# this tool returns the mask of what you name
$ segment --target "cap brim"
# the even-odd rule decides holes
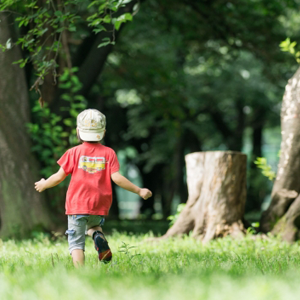
[[[94,133],[88,132],[90,133],[84,132],[83,133],[80,129],[79,131],[79,135],[81,140],[86,141],[100,141],[102,140],[104,135],[104,131],[99,133]]]

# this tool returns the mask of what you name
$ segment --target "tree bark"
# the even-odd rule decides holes
[[[1,237],[24,236],[30,231],[37,227],[48,227],[50,223],[49,218],[46,212],[45,205],[42,195],[38,193],[34,190],[34,182],[39,178],[38,171],[38,166],[31,152],[29,136],[26,129],[26,123],[30,121],[29,116],[30,112],[29,107],[28,93],[24,70],[20,69],[18,65],[12,65],[13,62],[21,59],[21,53],[18,47],[14,48],[5,52],[0,51],[0,66],[1,70],[0,79],[0,203]],[[0,43],[5,44],[8,39],[13,38],[13,22],[10,22],[8,17],[5,13],[0,13]]]
[[[245,231],[242,221],[245,206],[246,194],[246,155],[238,152],[228,151],[212,151],[210,152],[198,152],[186,155],[187,178],[188,190],[189,194],[186,206],[174,224],[163,237],[164,238],[172,236],[186,234],[193,230],[193,236],[200,239],[205,243],[215,238],[230,235],[237,237],[242,235]]]
[[[283,98],[281,113],[282,142],[281,143],[281,152],[276,179],[272,191],[270,207],[262,214],[260,230],[263,232],[271,232],[275,234],[281,234],[283,239],[288,241],[292,241],[296,239],[298,230],[298,226],[291,226],[294,218],[298,219],[294,216],[300,215],[299,197],[297,197],[300,191],[300,129],[300,81],[300,67],[292,78],[288,81]]]

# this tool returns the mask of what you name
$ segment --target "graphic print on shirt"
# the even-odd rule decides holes
[[[79,160],[78,168],[83,170],[91,174],[93,174],[100,171],[105,170],[105,165],[106,161],[104,157],[97,157],[81,156]]]

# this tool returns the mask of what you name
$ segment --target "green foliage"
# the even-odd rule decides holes
[[[40,123],[28,123],[27,125],[33,142],[32,151],[36,153],[39,160],[43,165],[41,172],[42,176],[48,177],[57,171],[56,162],[60,156],[64,153],[67,145],[66,141],[62,139],[63,127],[58,123],[61,121],[61,117],[60,117],[55,114],[50,112],[50,109],[46,106],[42,109],[37,101],[32,111],[35,117],[40,119]]]
[[[269,299],[284,300],[298,300],[300,291],[298,280],[300,273],[299,243],[289,245],[273,238],[264,239],[259,237],[255,239],[250,235],[243,239],[235,240],[228,238],[216,240],[204,246],[201,242],[188,237],[166,240],[159,243],[150,243],[146,241],[151,235],[131,236],[115,232],[112,236],[107,236],[113,253],[112,263],[106,265],[99,263],[91,238],[86,239],[86,266],[79,270],[73,268],[66,239],[58,236],[54,241],[41,234],[36,236],[33,240],[26,240],[19,242],[12,240],[4,242],[0,241],[1,254],[0,259],[0,298],[13,300],[22,299],[46,299],[51,300],[62,299],[66,300],[83,299],[98,299],[100,295],[104,295],[108,299],[136,299],[151,300],[155,298],[163,300],[172,299],[221,300],[265,300]],[[118,250],[125,244],[129,247],[135,246],[139,255],[132,256]]]
[[[271,25],[278,28],[278,18],[271,23],[263,12],[269,11],[268,18],[285,13],[277,8],[282,4],[278,2],[267,9],[262,2],[250,3],[244,0],[238,5],[223,5],[220,1],[216,1],[214,6],[210,8],[200,1],[191,7],[175,0],[173,7],[167,7],[166,2],[153,1],[151,5],[143,2],[143,8],[131,24],[124,29],[123,42],[117,45],[114,52],[108,59],[109,63],[103,77],[103,93],[111,100],[108,109],[112,107],[113,101],[126,112],[128,123],[117,128],[128,128],[127,132],[121,131],[123,142],[139,141],[143,146],[138,155],[139,162],[143,162],[143,171],[147,173],[152,171],[156,166],[169,168],[166,172],[161,172],[164,181],[170,180],[173,175],[179,173],[174,169],[182,167],[174,160],[176,151],[183,143],[184,152],[177,155],[183,156],[189,152],[204,150],[242,150],[242,131],[247,128],[255,127],[260,119],[257,115],[260,111],[266,111],[264,119],[268,120],[265,125],[278,123],[278,94],[282,93],[281,84],[286,68],[273,65],[274,72],[267,68],[264,60],[260,60],[249,51],[249,41],[258,52],[266,38],[252,21],[251,14],[259,19],[259,23],[267,29]],[[221,34],[225,40],[201,19],[200,11],[205,11],[213,20],[215,15],[221,16],[216,27],[228,29]],[[273,47],[268,44],[268,54],[285,56],[278,50],[278,41]],[[231,36],[239,28],[243,30],[250,27],[254,29]],[[159,12],[162,6],[170,13],[163,15]],[[197,28],[202,34],[200,40],[198,34],[190,28]],[[233,21],[239,14],[243,22]],[[279,81],[275,84],[270,81],[271,77]],[[252,7],[253,11],[245,9],[248,4]],[[150,26],[147,20],[156,20]],[[247,20],[242,16],[247,10]],[[280,74],[274,75],[278,67]],[[226,18],[234,12],[233,18]],[[261,42],[257,45],[258,35]],[[256,31],[255,37],[251,34]],[[237,41],[237,36],[242,40]],[[276,30],[271,32],[281,32]]]
[[[95,1],[92,1],[87,8],[91,8],[95,10],[95,13],[91,15],[87,18],[88,26],[94,27],[93,32],[98,33],[102,31],[107,31],[103,24],[114,24],[114,29],[119,30],[122,23],[126,23],[128,21],[132,21],[132,16],[129,12],[117,17],[114,17],[114,13],[118,11],[119,8],[123,6],[126,1],[104,0],[99,0]],[[107,38],[104,38],[102,43],[97,47],[105,46],[109,44],[114,44],[114,42]],[[102,13],[106,11],[106,14]]]
[[[254,235],[252,234],[256,234],[258,233],[258,229],[260,225],[260,223],[258,222],[254,222],[250,224],[252,225],[251,226],[247,228],[247,234]]]
[[[136,246],[131,246],[127,243],[126,242],[122,242],[122,245],[120,246],[118,251],[121,253],[125,253],[123,254],[125,255],[131,259],[138,255],[141,255],[138,253],[133,254],[131,253],[134,248],[136,248]]]
[[[181,212],[182,212],[186,205],[186,203],[182,203],[177,206],[177,208],[176,213],[173,215],[168,216],[167,219],[168,220],[170,221],[169,226],[170,227],[175,223],[179,216]]]
[[[173,1],[171,7],[169,1],[144,1],[132,23],[125,27],[121,37],[122,42],[114,47],[114,52],[109,55],[107,66],[96,91],[100,92],[105,100],[104,106],[107,112],[108,120],[115,120],[116,111],[127,116],[118,118],[118,123],[110,128],[110,139],[120,148],[130,146],[136,148],[138,152],[134,161],[140,169],[142,174],[154,178],[156,191],[164,202],[170,193],[167,186],[175,190],[175,195],[184,198],[181,192],[183,184],[178,184],[178,179],[183,181],[184,155],[197,151],[226,150],[241,150],[245,144],[246,131],[250,132],[249,144],[255,142],[252,129],[263,127],[262,130],[279,124],[280,107],[279,103],[287,80],[296,67],[292,58],[286,60],[286,55],[279,50],[278,43],[286,35],[283,19],[293,1],[275,1],[271,3],[262,1],[240,1],[238,5],[217,0],[211,7],[208,2],[196,1]],[[252,209],[260,209],[261,203],[271,188],[266,179],[256,171],[251,178],[255,190],[247,202],[257,205]],[[249,145],[249,156],[252,149],[257,149],[253,145]]]
[[[93,28],[93,32],[98,33],[109,30],[112,31],[119,30],[121,24],[132,20],[132,15],[128,12],[122,15],[115,16],[119,9],[124,6],[129,1],[101,0],[93,1],[93,2],[77,0],[54,1],[50,0],[42,1],[38,1],[28,0],[24,1],[2,0],[0,4],[0,12],[5,11],[14,12],[13,16],[15,21],[19,28],[24,28],[23,33],[14,43],[20,45],[23,50],[26,50],[27,56],[15,62],[22,68],[28,63],[32,62],[35,68],[38,78],[37,84],[41,84],[45,75],[52,71],[56,76],[56,69],[58,66],[58,55],[66,56],[68,45],[63,40],[68,33],[69,38],[81,28],[83,23],[87,26]],[[107,37],[103,37],[103,42],[97,47],[101,47],[115,43],[113,34],[113,40]],[[9,50],[13,43],[10,38],[5,45],[0,45],[2,51]]]
[[[250,224],[252,225],[251,226],[255,228],[259,228],[260,224],[259,222],[254,222]]]
[[[78,113],[79,113],[86,108],[86,101],[83,96],[75,94],[82,87],[75,73],[78,69],[74,68],[71,70],[65,69],[59,81],[60,88],[67,91],[60,96],[68,103],[68,106],[62,107],[59,109],[63,112],[68,112],[69,118],[64,119],[60,116],[50,111],[47,105],[41,109],[38,100],[32,110],[34,121],[36,122],[27,124],[33,142],[32,151],[36,153],[40,162],[42,163],[41,175],[48,177],[57,171],[57,161],[66,150],[78,143],[76,131],[76,120]]]
[[[267,159],[264,157],[258,157],[254,162],[257,166],[258,168],[262,170],[262,174],[268,178],[269,180],[273,181],[276,177],[276,173],[273,171],[271,166],[269,164],[268,166]]]
[[[149,179],[155,182],[155,191],[163,202],[171,194],[168,187],[177,188],[176,195],[182,187],[176,181],[182,175],[184,155],[194,151],[238,149],[244,138],[243,130],[260,126],[262,119],[265,127],[279,123],[279,101],[286,81],[293,69],[283,53],[279,51],[278,42],[286,36],[294,36],[286,33],[283,19],[296,1],[254,1],[242,0],[238,3],[219,1],[166,1],[152,0],[142,2],[140,11],[120,35],[121,41],[110,55],[103,73],[97,83],[85,93],[91,106],[96,104],[103,108],[108,118],[109,129],[107,140],[113,148],[124,149],[129,146],[136,148],[135,163],[139,164],[142,175],[160,169]],[[86,58],[92,58],[91,46],[95,38],[93,32],[105,38],[99,45],[104,46],[114,42],[114,38],[106,37],[132,18],[131,14],[118,15],[117,10],[128,1],[41,1],[31,4],[35,1],[7,1],[4,8],[18,12],[16,26],[20,25],[24,60],[17,62],[23,66],[34,60],[45,60],[44,70],[53,68],[58,62],[55,56],[63,59],[67,56],[62,42],[65,33],[69,42],[71,60],[84,69]],[[44,72],[36,67],[31,73],[43,76]],[[3,42],[3,49],[11,47],[14,41]],[[45,7],[39,3],[46,3],[50,5],[47,13],[41,10]],[[42,17],[27,19],[38,11]],[[25,38],[24,34],[33,29],[32,36]],[[71,125],[72,120],[65,120],[63,126]],[[37,49],[32,52],[25,47]],[[260,111],[267,113],[261,116]],[[56,104],[61,105],[59,99]]]
[[[295,46],[297,46],[297,42],[293,41],[292,43],[290,39],[291,38],[287,38],[286,40],[281,42],[280,45],[281,50],[284,52],[288,52],[292,54],[295,58],[298,63],[300,63],[300,50],[297,50],[298,47]]]

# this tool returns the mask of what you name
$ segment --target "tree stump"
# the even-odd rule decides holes
[[[230,235],[235,237],[242,236],[245,230],[242,220],[244,212],[246,197],[246,155],[239,152],[225,151],[211,151],[207,152],[196,152],[185,156],[187,172],[187,181],[189,196],[185,207],[174,224],[162,238],[186,234],[193,230],[193,237],[201,239],[205,243],[215,238]]]

